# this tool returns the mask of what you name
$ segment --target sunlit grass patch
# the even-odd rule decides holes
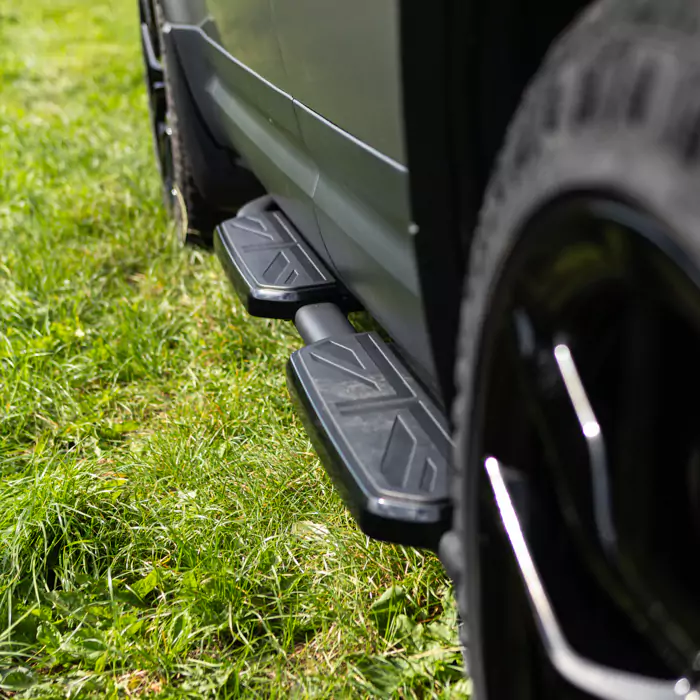
[[[465,697],[453,602],[447,582],[434,556],[370,542],[355,528],[319,464],[290,407],[284,383],[284,363],[299,341],[288,324],[245,318],[211,255],[180,249],[160,204],[141,73],[135,4],[77,0],[0,0],[0,531],[0,696],[48,698],[163,697]]]

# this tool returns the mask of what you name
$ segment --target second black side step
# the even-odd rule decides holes
[[[452,446],[447,422],[441,412],[387,344],[374,332],[357,334],[350,332],[315,342],[293,353],[288,366],[288,385],[316,450],[362,530],[370,537],[404,545],[436,549],[441,536],[451,525],[451,500],[449,496],[449,468]]]
[[[249,313],[254,316],[269,318],[292,319],[301,306],[327,301],[350,309],[350,299],[314,252],[296,231],[293,225],[280,210],[274,207],[271,198],[265,197],[246,205],[236,217],[220,224],[214,235],[215,249],[226,273]]]

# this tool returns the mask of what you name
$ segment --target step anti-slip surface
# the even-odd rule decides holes
[[[278,210],[263,210],[234,218],[222,223],[216,230],[215,245],[219,257],[227,274],[250,314],[261,317],[291,319],[300,307],[307,304],[323,302],[342,303],[343,299],[339,286],[324,264],[303,240],[283,213]]]
[[[449,469],[452,447],[448,425],[440,410],[395,354],[376,333],[363,333],[320,341],[295,352],[290,360],[288,374],[290,389],[306,417],[307,428],[325,464],[363,530],[371,537],[418,546],[431,546],[448,527],[450,522]]]

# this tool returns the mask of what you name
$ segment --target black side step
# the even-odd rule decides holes
[[[441,535],[451,526],[451,504],[448,472],[452,447],[448,425],[442,413],[394,353],[375,332],[334,336],[309,345],[294,353],[288,363],[288,384],[316,450],[362,530],[370,537],[404,545],[436,549]]]
[[[294,227],[282,212],[274,207],[270,198],[266,197],[246,205],[236,217],[222,223],[216,230],[214,238],[215,248],[226,273],[249,313],[254,316],[270,318],[292,319],[299,308],[305,305],[323,302],[331,302],[349,309],[353,304],[324,265],[296,231]]]

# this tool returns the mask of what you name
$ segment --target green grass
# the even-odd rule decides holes
[[[449,586],[434,556],[367,541],[346,514],[291,410],[284,382],[284,362],[299,342],[289,325],[246,318],[211,255],[181,249],[162,209],[149,134],[139,52],[135,0],[0,0],[0,671],[0,696],[51,698],[174,697],[467,697],[469,684],[461,679],[453,600]]]

